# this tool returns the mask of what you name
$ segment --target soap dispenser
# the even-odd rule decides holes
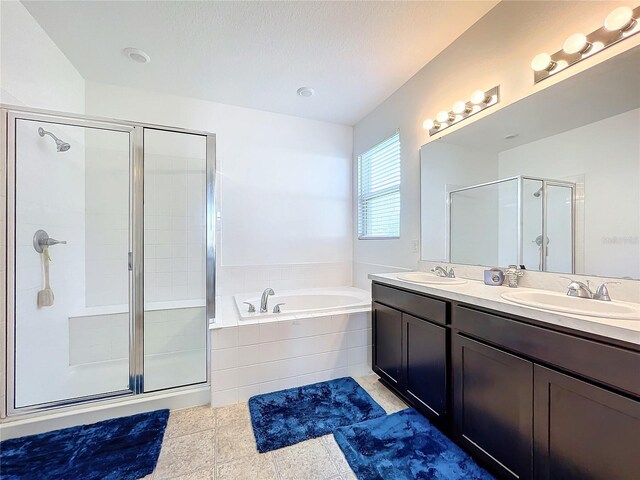
[[[524,272],[519,266],[515,265],[510,265],[505,271],[506,276],[508,280],[508,286],[511,288],[518,288],[518,278],[523,276]]]

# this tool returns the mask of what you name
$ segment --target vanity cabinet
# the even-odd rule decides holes
[[[447,363],[446,346],[447,330],[443,327],[407,314],[403,314],[404,353],[403,357],[404,365],[404,381],[403,388],[406,395],[420,409],[425,409],[438,418],[446,413],[447,373]]]
[[[533,363],[513,355],[461,335],[457,333],[453,339],[453,354],[454,397],[453,401],[454,427],[459,443],[477,456],[494,465],[502,473],[501,477],[528,480],[532,475],[532,461]]]
[[[542,480],[637,479],[640,469],[640,353],[603,342],[579,337],[527,323],[526,319],[512,318],[462,305],[454,305],[452,323],[452,356],[454,436],[459,443],[482,460],[501,478],[533,478]]]
[[[630,344],[476,306],[373,282],[373,369],[386,384],[427,417],[437,420],[438,426],[499,479],[574,480],[617,480],[636,479],[640,470],[640,346]]]
[[[392,388],[409,403],[426,416],[436,420],[447,413],[447,392],[448,388],[447,369],[447,347],[448,329],[445,325],[447,315],[445,302],[416,294],[375,284],[373,290],[372,318],[373,322],[373,370]]]
[[[534,369],[534,455],[536,478],[542,480],[637,479],[640,474],[640,402],[634,400],[556,371],[537,365]]]
[[[373,367],[374,371],[392,385],[400,385],[402,381],[402,315],[400,311],[388,307],[373,301],[372,310],[372,320],[373,336],[372,340],[373,348]]]

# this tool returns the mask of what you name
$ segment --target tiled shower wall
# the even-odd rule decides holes
[[[145,303],[177,300],[204,299],[205,271],[205,203],[204,160],[173,155],[145,154],[145,253]],[[86,274],[87,281],[86,306],[124,305],[128,303],[127,257],[129,238],[129,194],[128,151],[121,152],[93,149],[87,151],[87,239]],[[118,161],[124,154],[124,161]]]
[[[204,158],[191,158],[184,156],[149,153],[145,155],[145,303],[164,301],[200,299],[205,299],[205,281],[206,265],[205,261],[206,219],[205,162]]]
[[[346,286],[351,286],[351,262],[336,262],[334,263],[298,263],[271,265],[225,266],[218,266],[217,273],[217,295],[233,295],[238,293],[259,292],[268,287],[272,288],[276,291],[281,290]]]

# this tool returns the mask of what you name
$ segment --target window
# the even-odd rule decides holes
[[[367,239],[400,238],[400,186],[401,182],[400,169],[400,142],[399,131],[396,134],[358,156],[358,239]]]

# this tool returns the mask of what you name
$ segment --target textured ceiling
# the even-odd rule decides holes
[[[35,1],[26,1],[22,3],[87,80],[151,90],[343,124],[354,124],[377,106],[495,5],[498,1],[354,2],[247,2]],[[124,47],[137,47],[147,52],[153,60],[148,65],[135,64],[121,53]],[[310,98],[298,97],[295,91],[301,86],[313,87],[317,94]]]

